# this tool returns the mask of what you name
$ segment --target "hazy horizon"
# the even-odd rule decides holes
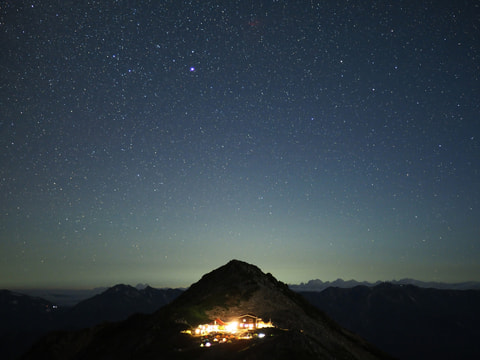
[[[106,289],[118,285],[128,285],[136,288],[139,286],[148,286],[159,289],[166,288],[187,288],[201,279],[201,277],[211,271],[215,270],[217,268],[213,268],[208,271],[199,275],[197,279],[187,284],[168,285],[167,282],[163,284],[153,282],[151,283],[143,281],[132,281],[130,282],[120,281],[108,284],[87,285],[80,287],[57,286],[55,285],[40,286],[34,285],[28,286],[16,285],[13,287],[9,287],[3,286],[0,282],[0,289],[14,290],[41,290],[50,291],[61,290],[84,291],[90,291],[100,289]],[[339,277],[335,278],[327,279],[317,277],[313,277],[309,279],[292,282],[288,282],[283,280],[272,273],[273,276],[278,280],[288,285],[297,285],[306,284],[311,281],[321,280],[323,283],[334,282],[338,280],[349,282],[347,281],[365,282],[373,284],[377,282],[392,282],[406,280],[418,281],[426,283],[431,283],[448,284],[452,285],[473,282],[480,282],[480,280],[471,279],[469,280],[448,281],[432,280],[407,277],[385,279],[367,280],[361,280],[353,278],[343,278]],[[263,272],[267,273],[270,271],[264,271],[258,264],[251,264],[259,267]]]

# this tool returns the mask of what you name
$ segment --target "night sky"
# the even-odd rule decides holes
[[[207,272],[235,258],[252,263],[288,284],[318,279],[392,280],[406,277],[449,282],[480,279],[480,3],[476,1],[275,1],[271,0],[231,1],[66,1],[1,1],[0,7],[0,288],[40,287],[73,288],[145,283],[155,286],[188,286]]]

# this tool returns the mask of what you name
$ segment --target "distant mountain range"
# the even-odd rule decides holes
[[[349,288],[329,287],[323,291],[299,292],[311,303],[324,311],[342,326],[359,334],[383,350],[401,359],[417,360],[426,359],[480,359],[480,306],[480,290],[452,290],[425,288],[412,285],[403,285],[387,283],[382,283],[375,286],[367,286],[361,285]]]
[[[59,306],[66,307],[72,307],[84,300],[88,299],[96,295],[98,295],[108,290],[110,287],[99,287],[91,289],[24,289],[16,290],[17,292],[35,297],[39,297],[47,300]],[[143,290],[150,287],[148,284],[139,284],[134,287],[138,290]],[[163,290],[168,288],[166,288],[157,290]]]
[[[349,280],[347,281],[340,279],[331,282],[314,279],[316,280],[311,280],[306,283],[296,284],[290,284],[289,287],[295,291],[322,291],[330,287],[349,288],[361,285],[371,287],[376,286],[385,282],[381,281],[377,281],[373,283],[365,281],[361,282],[354,280]],[[426,282],[408,278],[404,279],[387,281],[389,283],[396,285],[414,285],[418,287],[427,288],[457,290],[471,290],[480,289],[480,282],[471,281],[467,282],[453,283],[431,282]]]
[[[51,333],[33,346],[23,359],[47,358],[52,359],[189,359],[330,359],[337,358],[374,360],[392,358],[358,336],[342,328],[299,295],[277,280],[270,274],[265,274],[258,267],[233,259],[227,264],[205,275],[173,301],[150,315],[135,315],[120,323],[108,323],[80,331]],[[223,324],[221,319],[229,321],[242,317],[254,320],[248,330],[233,322],[238,331],[230,332],[225,329],[209,334],[195,336],[195,329],[202,324]],[[255,325],[259,317],[271,320],[275,326],[258,331]]]
[[[103,322],[111,322],[123,320],[136,313],[151,313],[170,302],[182,293],[183,289],[155,289],[148,286],[140,290],[129,285],[116,285],[88,299],[82,301],[72,307],[62,307],[42,298],[21,294],[6,290],[0,290],[0,349],[2,349],[2,359],[14,359],[29,348],[39,337],[50,331],[64,329],[79,329],[93,326]]]
[[[52,303],[62,307],[70,307],[74,306],[80,302],[87,299],[99,294],[103,292],[109,288],[104,286],[103,288],[85,289],[77,290],[79,289],[19,289],[14,291],[20,293],[34,297],[39,297],[44,299]]]
[[[97,287],[99,288],[76,290],[78,289],[31,289],[17,290],[17,292],[35,297],[39,297],[59,306],[66,307],[72,307],[82,301],[105,292],[110,287]],[[360,285],[370,286],[375,286],[382,283],[382,281],[371,282],[351,280],[347,280],[338,279],[334,281],[324,281],[317,279],[306,282],[308,283],[292,284],[287,285],[294,291],[322,291],[329,287],[333,287],[348,288]],[[396,280],[388,281],[389,283],[401,285],[413,285],[424,288],[448,289],[457,290],[480,289],[480,282],[473,282],[475,281],[456,283],[427,282],[411,279]],[[134,287],[139,291],[151,286],[147,284],[138,284]]]
[[[161,307],[169,303],[181,294],[184,290],[176,289],[155,289],[148,286],[140,290],[131,286],[120,284],[106,290],[100,294],[94,296],[79,303],[67,311],[62,320],[62,328],[75,328],[90,327],[103,322],[111,322],[123,320],[136,313],[141,313],[148,314],[157,310]]]
[[[274,310],[280,306],[271,302],[298,303],[306,314],[311,310],[306,300],[344,327],[358,334],[383,350],[401,359],[421,359],[480,358],[480,347],[477,340],[480,336],[480,290],[457,290],[466,288],[478,289],[478,283],[449,284],[420,282],[408,279],[387,283],[378,282],[374,284],[339,280],[328,282],[312,280],[305,284],[287,286],[300,295],[292,294],[285,285],[277,281],[269,274],[265,275],[255,266],[235,261],[230,266],[206,275],[186,293],[184,289],[155,289],[145,285],[118,285],[108,288],[94,290],[95,294],[73,306],[63,306],[36,296],[30,296],[6,290],[0,290],[0,347],[3,359],[14,359],[24,352],[40,337],[53,330],[82,329],[105,323],[92,329],[111,327],[108,323],[124,321],[128,324],[133,313],[154,314],[178,298],[178,302],[170,311],[178,306],[188,309],[181,322],[194,323],[205,303],[212,305],[223,318],[230,316],[242,310],[273,319],[286,328],[303,326],[289,313],[300,311],[280,307],[274,317]],[[77,295],[86,296],[88,292],[74,293],[50,290],[46,292],[54,299],[62,299],[64,304],[72,303]],[[254,300],[240,301],[249,291],[256,294]],[[203,313],[203,321],[214,315],[210,310]],[[136,314],[137,321],[151,321]],[[163,313],[158,317],[168,320],[168,316]],[[286,298],[278,292],[288,294]],[[268,299],[263,305],[261,299]],[[257,293],[256,288],[264,290]],[[283,313],[291,315],[279,316]]]

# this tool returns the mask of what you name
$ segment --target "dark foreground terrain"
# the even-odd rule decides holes
[[[124,333],[137,332],[147,340],[152,331],[149,326],[156,329],[156,345],[138,345],[139,349],[151,346],[152,355],[166,351],[174,358],[196,358],[222,356],[232,351],[247,354],[255,349],[255,357],[263,352],[276,352],[278,356],[315,357],[316,336],[305,336],[305,326],[299,321],[303,317],[291,315],[298,312],[318,317],[336,328],[340,328],[316,309],[321,310],[343,327],[352,331],[387,353],[402,359],[476,359],[480,358],[480,347],[477,342],[480,337],[480,290],[442,290],[406,285],[384,283],[373,286],[358,286],[350,288],[331,287],[321,292],[299,292],[302,297],[287,290],[285,285],[258,271],[249,271],[243,262],[233,263],[239,265],[222,269],[224,278],[233,277],[230,282],[223,280],[192,285],[193,289],[179,299],[181,306],[177,303],[157,312],[185,292],[180,289],[155,289],[148,287],[141,290],[125,285],[117,285],[70,308],[61,307],[43,299],[4,290],[0,291],[0,345],[3,359],[16,359],[48,332],[62,330],[50,334],[37,344],[30,354],[50,353],[57,343],[63,343],[66,350],[73,343],[90,350],[92,346],[102,348],[95,339],[113,336],[107,343],[124,353],[123,345],[115,344],[115,337],[126,343],[135,339],[136,333],[125,337]],[[265,338],[221,343],[221,347],[201,348],[198,339],[180,331],[193,328],[200,321],[211,321],[216,314],[221,318],[236,316],[243,311],[271,317],[274,308],[278,308],[276,319],[283,327],[275,329]],[[111,324],[128,319],[132,314],[154,314],[150,316],[135,315],[125,323]],[[264,286],[273,280],[275,292]],[[179,305],[186,314],[179,315]],[[173,318],[169,312],[178,313]],[[295,343],[302,345],[295,349]],[[176,344],[172,349],[169,344]]]
[[[135,315],[122,322],[103,324],[89,329],[51,333],[33,346],[23,359],[156,359],[160,358],[177,359],[324,359],[390,359],[392,358],[353,333],[341,327],[295,292],[269,274],[264,274],[258,267],[236,260],[232,261],[204,276],[172,302],[150,315]],[[267,329],[264,337],[255,336],[257,329],[247,330],[248,339],[236,339],[208,346],[192,333],[199,325],[212,323],[216,319],[235,319],[245,314],[253,314],[252,318],[269,319],[276,327]]]
[[[373,287],[361,286],[343,289],[331,287],[321,292],[300,292],[308,301],[324,311],[341,325],[359,334],[388,353],[402,359],[480,359],[480,290],[445,290],[422,288],[411,285],[394,285],[387,282]]]
[[[80,302],[72,307],[63,307],[41,298],[22,294],[6,290],[0,290],[0,346],[2,359],[14,359],[18,357],[30,348],[34,342],[47,333],[56,330],[70,330],[86,328],[105,322],[121,321],[136,313],[152,313],[167,304],[180,295],[183,291],[179,289],[154,289],[150,287],[141,290],[125,285],[117,285],[99,294]]]

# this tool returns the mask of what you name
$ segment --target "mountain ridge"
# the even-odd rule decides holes
[[[287,284],[293,291],[322,291],[329,287],[335,287],[346,288],[360,285],[373,286],[386,282],[395,284],[406,285],[412,284],[424,288],[448,289],[457,290],[480,289],[480,281],[473,281],[455,282],[451,283],[434,281],[423,281],[410,278],[405,278],[398,280],[378,280],[373,282],[365,281],[360,281],[352,279],[346,280],[339,278],[332,281],[323,281],[317,278],[302,282],[298,284],[292,283]],[[33,289],[29,288],[23,289],[22,288],[8,289],[10,291],[44,299],[59,306],[68,307],[72,307],[82,301],[90,298],[120,284],[114,284],[109,287],[98,287],[90,289],[83,289],[83,290],[64,288],[52,289]],[[134,287],[138,290],[142,290],[148,287],[158,290],[177,289],[183,291],[187,288],[178,287],[174,288],[170,287],[152,287],[147,284],[138,283],[134,286],[130,284],[125,285]]]
[[[304,297],[317,307],[321,308],[341,325],[361,335],[389,353],[399,358],[416,360],[431,358],[448,360],[453,358],[472,359],[480,357],[480,345],[478,344],[480,316],[478,305],[480,301],[480,290],[458,290],[423,288],[413,285],[403,285],[388,283],[382,283],[372,287],[361,285],[351,288],[330,287],[322,291],[300,292]]]
[[[456,290],[471,290],[480,289],[480,282],[474,281],[470,281],[454,283],[448,283],[432,281],[423,281],[407,278],[396,280],[380,281],[380,280],[373,282],[352,280],[344,280],[339,278],[333,281],[323,281],[319,279],[314,279],[310,280],[305,283],[303,282],[299,284],[289,284],[288,286],[295,291],[322,291],[330,287],[349,288],[361,285],[371,287],[384,283],[389,283],[397,285],[414,285],[418,287],[425,288]]]
[[[182,291],[178,289],[155,289],[148,286],[143,289],[138,289],[129,285],[121,284],[117,284],[101,293],[82,301],[67,311],[64,321],[64,328],[68,328],[67,324],[75,324],[72,328],[90,327],[105,321],[117,321],[124,320],[134,313],[150,313],[167,304],[179,295]]]
[[[309,302],[327,314],[341,325],[359,334],[386,351],[402,358],[419,359],[433,349],[445,349],[436,351],[438,359],[448,359],[443,355],[473,354],[480,355],[480,349],[476,352],[472,347],[474,342],[465,340],[480,335],[474,320],[480,321],[477,309],[471,305],[477,303],[478,291],[472,290],[446,290],[436,291],[426,288],[418,288],[413,285],[402,285],[380,282],[375,288],[371,286],[356,286],[349,288],[331,287],[326,291],[300,292]],[[268,286],[279,287],[284,293],[286,285],[277,280],[270,274],[263,274],[257,266],[247,267],[244,273],[242,269],[245,264],[233,262],[232,266],[212,277],[204,275],[209,282],[208,288],[189,297],[196,299],[197,304],[187,306],[187,317],[181,314],[167,320],[180,331],[200,322],[207,322],[217,315],[223,320],[240,312],[253,312],[267,321],[271,319],[272,307],[268,305],[262,308],[255,304],[262,302],[262,297],[253,293],[263,284],[268,291]],[[55,316],[64,316],[69,311],[61,306],[54,310],[54,303],[43,302],[37,297],[30,298],[22,294],[3,290],[0,294],[8,294],[12,296],[0,301],[0,307],[4,312],[0,328],[2,335],[0,344],[6,359],[16,358],[10,350],[16,346],[25,348],[34,338],[24,332],[36,325],[37,336],[53,327]],[[97,295],[116,295],[108,300],[97,301],[98,308],[107,311],[98,310],[99,317],[89,316],[90,309],[77,317],[84,322],[90,318],[90,323],[83,326],[93,325],[106,321],[117,321],[132,315],[138,307],[138,302],[143,302],[136,292],[144,289],[144,297],[152,297],[158,291],[176,291],[178,296],[185,289],[155,289],[148,286],[134,288],[129,285],[117,284]],[[108,307],[122,309],[117,303],[122,304],[130,292],[135,302],[130,302],[126,312],[119,311],[117,318],[106,319],[104,315],[108,313]],[[226,293],[219,289],[216,294],[212,289],[219,283],[224,287],[233,281],[223,279],[228,272],[235,277],[236,286]],[[15,311],[9,308],[19,297],[32,303],[31,310]],[[427,335],[431,342],[440,343],[432,348],[426,340],[416,346],[409,323],[415,323],[416,338]],[[208,298],[209,294],[216,299],[222,299],[221,304],[228,304],[228,309],[211,300],[209,309],[198,307],[201,298]],[[287,324],[288,316],[281,316],[277,326],[291,327],[295,317]],[[70,318],[61,328],[82,328]],[[240,308],[235,300],[242,297],[250,303]],[[387,338],[377,337],[396,330],[395,338]],[[428,328],[433,319],[442,319],[438,326]],[[446,331],[450,331],[450,341],[444,341]],[[293,339],[291,330],[288,338],[283,340],[287,343]],[[375,308],[366,307],[373,302],[368,299],[375,299]],[[418,329],[427,329],[423,335]],[[15,329],[17,337],[10,336]],[[303,342],[300,334],[296,341]],[[8,316],[14,316],[14,320],[8,320]],[[445,330],[444,324],[451,324]],[[140,314],[133,318],[143,318]],[[449,342],[458,346],[449,346]],[[404,353],[397,353],[399,348]],[[462,350],[454,352],[457,347]],[[412,298],[418,301],[412,303]],[[245,288],[239,285],[246,284]]]
[[[176,289],[156,289],[149,287],[139,290],[129,286],[120,284],[107,289],[102,293],[81,301],[73,307],[60,306],[43,298],[6,290],[0,290],[0,347],[2,351],[2,359],[15,359],[24,352],[37,340],[43,335],[51,331],[80,329],[93,326],[102,322],[123,320],[136,313],[150,313],[167,304],[180,294],[184,290]]]
[[[235,359],[283,359],[291,358],[316,359],[337,357],[347,359],[388,359],[392,358],[358,336],[341,327],[319,310],[270,274],[265,274],[257,267],[238,260],[233,260],[225,265],[206,274],[172,302],[150,315],[134,315],[121,322],[101,325],[78,332],[64,332],[51,334],[38,343],[25,355],[24,359],[35,359],[41,354],[53,359],[125,359],[133,357],[143,359],[157,358],[163,356],[173,359],[187,359],[192,358],[213,359],[222,358],[226,355]],[[276,327],[265,340],[240,340],[214,346],[207,350],[197,347],[199,339],[184,333],[192,330],[204,321],[212,321],[219,317],[227,321],[252,311],[255,316],[270,318]]]

